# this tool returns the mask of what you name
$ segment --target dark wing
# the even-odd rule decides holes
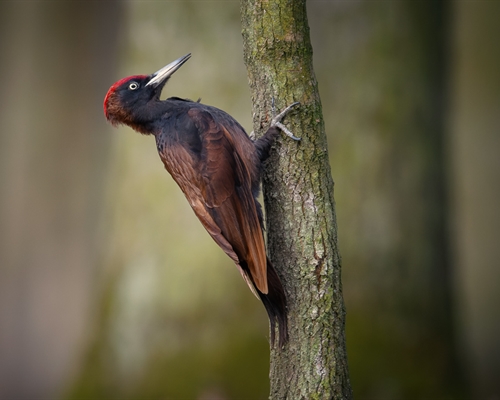
[[[193,107],[175,126],[174,131],[164,135],[164,144],[159,148],[160,156],[166,168],[180,187],[197,216],[208,232],[217,243],[240,268],[243,276],[253,291],[253,287],[245,274],[250,274],[251,282],[264,294],[268,293],[267,271],[265,245],[255,200],[252,194],[252,184],[257,175],[257,167],[254,162],[255,150],[243,130],[226,115],[219,115],[217,121],[209,111]],[[196,145],[198,138],[202,141]]]

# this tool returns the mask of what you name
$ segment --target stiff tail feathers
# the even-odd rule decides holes
[[[276,326],[278,327],[279,339],[279,347],[282,347],[288,340],[287,304],[286,296],[280,280],[268,257],[267,259],[267,277],[269,290],[267,294],[262,293],[257,289],[259,297],[267,311],[270,323],[271,341],[271,345],[274,346],[275,338]]]

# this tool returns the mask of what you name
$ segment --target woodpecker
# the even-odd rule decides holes
[[[274,346],[276,325],[279,333],[279,347],[283,346],[288,339],[286,296],[278,274],[267,256],[264,242],[262,209],[257,199],[260,189],[260,181],[263,163],[269,155],[270,148],[280,131],[299,141],[281,122],[282,118],[300,103],[294,103],[272,119],[269,129],[260,139],[252,140],[238,122],[225,112],[212,106],[177,97],[160,100],[162,90],[169,78],[190,58],[191,54],[187,54],[150,75],[136,75],[123,78],[111,86],[104,99],[104,113],[108,121],[115,126],[125,124],[141,134],[154,136],[160,159],[182,191],[197,217],[213,239],[234,262],[251,290],[263,303],[270,321],[271,345]]]

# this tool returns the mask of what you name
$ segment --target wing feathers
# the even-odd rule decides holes
[[[268,294],[267,263],[264,240],[256,205],[252,192],[253,177],[257,173],[248,168],[255,168],[252,158],[254,149],[246,146],[242,140],[234,141],[232,136],[222,123],[216,121],[209,112],[197,109],[192,109],[187,112],[197,129],[202,143],[201,152],[196,152],[180,140],[162,140],[163,146],[160,150],[160,156],[166,168],[180,187],[200,221],[215,241],[233,260],[241,268],[242,274],[253,292],[253,284],[263,294]],[[178,132],[170,137],[182,138],[182,132]],[[242,130],[234,133],[247,136]],[[241,130],[237,125],[230,128]]]

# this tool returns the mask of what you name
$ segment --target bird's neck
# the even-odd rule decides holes
[[[151,101],[143,106],[134,110],[129,114],[124,122],[126,124],[139,133],[149,135],[149,134],[156,135],[160,133],[159,125],[158,122],[168,118],[176,111],[176,106],[173,101],[167,100],[162,101],[157,99]]]

